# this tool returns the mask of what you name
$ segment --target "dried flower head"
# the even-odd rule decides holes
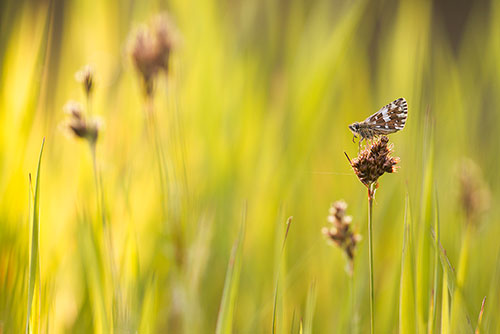
[[[327,221],[332,224],[331,227],[324,227],[321,232],[328,237],[332,242],[343,250],[344,250],[346,256],[349,261],[349,272],[352,273],[352,267],[357,243],[361,240],[361,236],[353,232],[351,227],[352,217],[345,215],[347,207],[347,203],[343,201],[337,201],[331,205]]]
[[[90,144],[95,144],[97,140],[101,123],[97,118],[93,118],[89,120],[86,119],[81,105],[74,101],[69,101],[64,107],[65,112],[70,116],[66,123],[66,128],[69,129],[72,134],[80,138],[88,140]]]
[[[463,160],[460,164],[458,170],[458,175],[460,187],[460,194],[459,192],[460,203],[464,211],[467,223],[476,223],[479,216],[490,207],[490,192],[486,183],[484,182],[481,171],[478,165],[471,160]]]
[[[171,20],[167,14],[160,14],[153,20],[152,27],[153,34],[156,38],[157,50],[157,64],[160,69],[168,73],[170,56],[172,50],[175,44],[176,36],[177,34],[176,29]]]
[[[157,16],[149,27],[143,27],[137,31],[132,38],[131,45],[131,56],[135,66],[142,78],[146,95],[150,97],[153,93],[155,81],[158,74],[161,71],[168,73],[171,52],[175,43],[176,29],[166,14]]]
[[[368,187],[373,184],[376,186],[378,178],[385,173],[392,173],[396,171],[396,164],[401,160],[397,157],[392,157],[393,148],[392,144],[389,144],[389,139],[385,136],[381,136],[369,146],[359,153],[358,157],[354,158],[350,163],[355,173],[363,184]]]
[[[92,66],[90,65],[85,65],[84,67],[75,73],[75,79],[82,84],[85,92],[87,96],[90,96],[92,92],[94,84],[94,70]]]

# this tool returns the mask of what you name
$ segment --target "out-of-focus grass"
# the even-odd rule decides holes
[[[28,292],[27,312],[26,321],[26,333],[31,332],[40,332],[41,324],[40,320],[41,316],[40,312],[41,306],[41,282],[40,243],[39,239],[40,233],[40,173],[41,161],[45,139],[43,139],[39,157],[35,182],[35,187],[33,193],[30,188],[30,202],[31,204],[31,196],[33,196],[33,212],[30,225],[31,233],[31,241],[29,267]],[[38,298],[35,298],[35,286],[38,286]],[[36,300],[38,307],[35,306],[34,300]],[[31,173],[30,175],[30,186],[31,188]]]
[[[230,254],[240,227],[241,203],[247,202],[247,225],[241,252],[241,272],[230,319],[233,331],[258,333],[272,331],[278,263],[275,249],[281,245],[282,224],[275,224],[277,217],[294,215],[293,232],[288,236],[278,303],[278,331],[342,332],[352,321],[350,284],[341,252],[329,247],[320,233],[330,202],[342,198],[349,203],[354,225],[366,237],[357,250],[354,271],[354,296],[360,333],[369,331],[368,260],[365,192],[349,168],[342,152],[358,153],[346,124],[363,119],[381,106],[401,96],[408,100],[409,114],[405,130],[390,137],[402,162],[398,174],[383,178],[374,204],[375,332],[386,333],[413,327],[413,308],[419,330],[453,330],[456,316],[475,329],[482,299],[488,296],[480,328],[483,333],[500,332],[499,247],[499,210],[493,203],[473,227],[467,226],[460,202],[457,166],[464,156],[476,161],[496,204],[500,185],[497,135],[500,131],[500,94],[500,2],[471,3],[466,19],[449,32],[455,18],[452,10],[445,15],[430,1],[262,1],[128,1],[71,1],[9,1],[0,3],[0,332],[24,331],[29,291],[29,216],[27,175],[36,165],[41,137],[46,136],[40,205],[40,233],[42,332],[214,332],[217,326]],[[162,202],[154,150],[150,143],[139,81],[127,53],[129,31],[163,10],[168,10],[180,30],[183,40],[173,54],[171,74],[156,85],[155,109],[168,177],[167,204]],[[87,62],[95,65],[97,78],[92,110],[106,122],[96,148],[114,252],[103,246],[105,237],[96,227],[98,220],[91,161],[86,144],[66,137],[60,129],[63,104],[69,99],[85,100],[81,88],[74,80],[74,72]],[[113,282],[108,257],[114,257],[118,278]],[[171,230],[174,223],[180,228],[178,244],[173,244]],[[438,241],[431,236],[439,213]],[[411,206],[405,222],[405,192]],[[456,314],[458,302],[463,312]]]

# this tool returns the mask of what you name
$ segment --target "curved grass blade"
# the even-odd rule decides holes
[[[483,317],[484,309],[485,307],[486,295],[483,299],[480,311],[478,318],[478,321],[477,326],[475,332],[475,334],[480,334],[480,330]]]
[[[314,279],[311,283],[309,291],[307,298],[305,313],[303,332],[305,334],[312,334],[313,332],[313,321],[316,303],[317,292],[316,287],[316,282]]]
[[[428,323],[428,333],[430,334],[434,333],[437,305],[438,284],[439,278],[439,254],[440,234],[439,209],[439,205],[437,189],[435,184],[435,198],[434,221],[434,226],[436,234],[434,238],[434,279],[430,309]]]
[[[276,332],[276,317],[277,305],[278,293],[279,283],[281,264],[282,262],[285,245],[291,224],[293,218],[291,215],[287,220],[286,225],[286,229],[282,245],[279,261],[278,265],[277,276],[274,294],[273,316],[272,331],[273,334]],[[292,325],[293,327],[293,323],[292,321]]]
[[[42,141],[38,162],[36,180],[34,193],[33,212],[31,223],[32,234],[31,239],[31,249],[30,254],[29,275],[28,296],[26,325],[26,333],[29,333],[29,325],[36,280],[38,271],[38,279],[40,279],[39,274],[40,265],[39,250],[40,246],[39,241],[40,226],[39,207],[40,185],[40,171],[42,155],[45,141],[45,137]]]
[[[407,193],[405,202],[404,233],[401,268],[400,287],[399,322],[399,333],[414,333],[417,329],[415,289],[414,257],[414,253],[412,241],[412,235],[411,216],[410,212],[408,195]]]
[[[242,253],[243,248],[242,246],[245,233],[246,217],[246,203],[242,215],[242,220],[239,234],[232,248],[226,275],[224,286],[223,293],[218,316],[216,328],[216,334],[232,333],[233,316],[239,283],[239,279],[241,271]]]
[[[443,271],[442,294],[441,317],[441,334],[448,334],[450,326],[449,321],[450,321],[449,316],[449,297],[447,271],[445,270]]]
[[[427,138],[427,146],[426,161],[424,167],[424,177],[423,181],[420,218],[421,222],[419,227],[417,259],[416,260],[417,275],[416,282],[416,292],[418,323],[418,332],[424,333],[427,328],[427,322],[429,315],[429,302],[431,295],[431,272],[430,267],[432,269],[430,248],[432,247],[429,232],[432,228],[432,204],[434,173],[434,136],[432,123],[427,119],[427,132],[425,136]],[[428,108],[427,115],[431,111]]]

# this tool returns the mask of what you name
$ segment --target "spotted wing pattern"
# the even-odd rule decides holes
[[[400,98],[383,107],[378,111],[366,119],[363,123],[370,127],[374,131],[374,135],[380,135],[393,133],[403,129],[405,125],[407,117],[408,109],[406,100],[404,98]]]

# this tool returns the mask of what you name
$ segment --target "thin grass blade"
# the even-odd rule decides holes
[[[39,274],[39,268],[40,264],[39,253],[40,244],[39,240],[40,230],[39,208],[40,186],[40,172],[41,162],[45,140],[45,137],[42,141],[38,162],[34,194],[33,210],[31,224],[31,247],[30,256],[29,273],[28,296],[27,306],[26,327],[26,333],[29,333],[30,315],[31,317],[32,306],[37,278],[40,279]]]
[[[287,238],[293,217],[292,216],[287,219],[286,225],[286,229],[281,249],[279,261],[278,266],[276,282],[274,294],[273,316],[272,333],[274,334],[276,331],[276,321],[277,305],[278,295],[279,281],[281,268],[281,264],[283,259],[283,255]],[[292,327],[293,325],[293,320],[292,322]]]
[[[439,205],[437,193],[437,189],[435,195],[434,220],[434,227],[436,234],[434,238],[434,280],[433,287],[430,304],[430,309],[428,323],[428,333],[430,334],[434,333],[436,314],[439,277],[439,252],[440,234],[439,211]]]
[[[441,334],[448,334],[450,326],[449,321],[450,321],[449,316],[449,297],[447,272],[445,269],[443,272],[442,288],[441,311]]]
[[[484,312],[486,297],[486,295],[483,299],[480,312],[478,317],[478,321],[477,326],[475,332],[475,334],[480,334],[480,330],[482,322]]]
[[[399,333],[413,333],[417,330],[415,290],[414,254],[412,240],[412,236],[411,215],[409,205],[409,199],[407,194],[405,203],[404,232],[401,269],[400,286],[399,322]]]
[[[427,122],[428,132],[426,138],[428,135],[428,151],[426,159],[422,195],[421,222],[419,232],[419,237],[417,263],[417,279],[416,283],[417,299],[418,331],[425,332],[427,328],[426,323],[428,318],[429,306],[429,301],[431,289],[430,280],[431,256],[430,252],[431,244],[429,232],[432,227],[432,195],[434,160],[434,146],[433,135],[431,126],[431,122]]]
[[[233,246],[230,257],[225,280],[222,298],[220,306],[216,328],[216,334],[232,333],[233,317],[235,306],[235,301],[236,301],[242,262],[243,241],[245,233],[246,217],[246,203],[242,215],[242,220],[239,234]]]
[[[309,291],[307,298],[305,313],[303,332],[305,334],[312,334],[313,332],[313,322],[317,296],[316,283],[314,279],[311,283]]]

